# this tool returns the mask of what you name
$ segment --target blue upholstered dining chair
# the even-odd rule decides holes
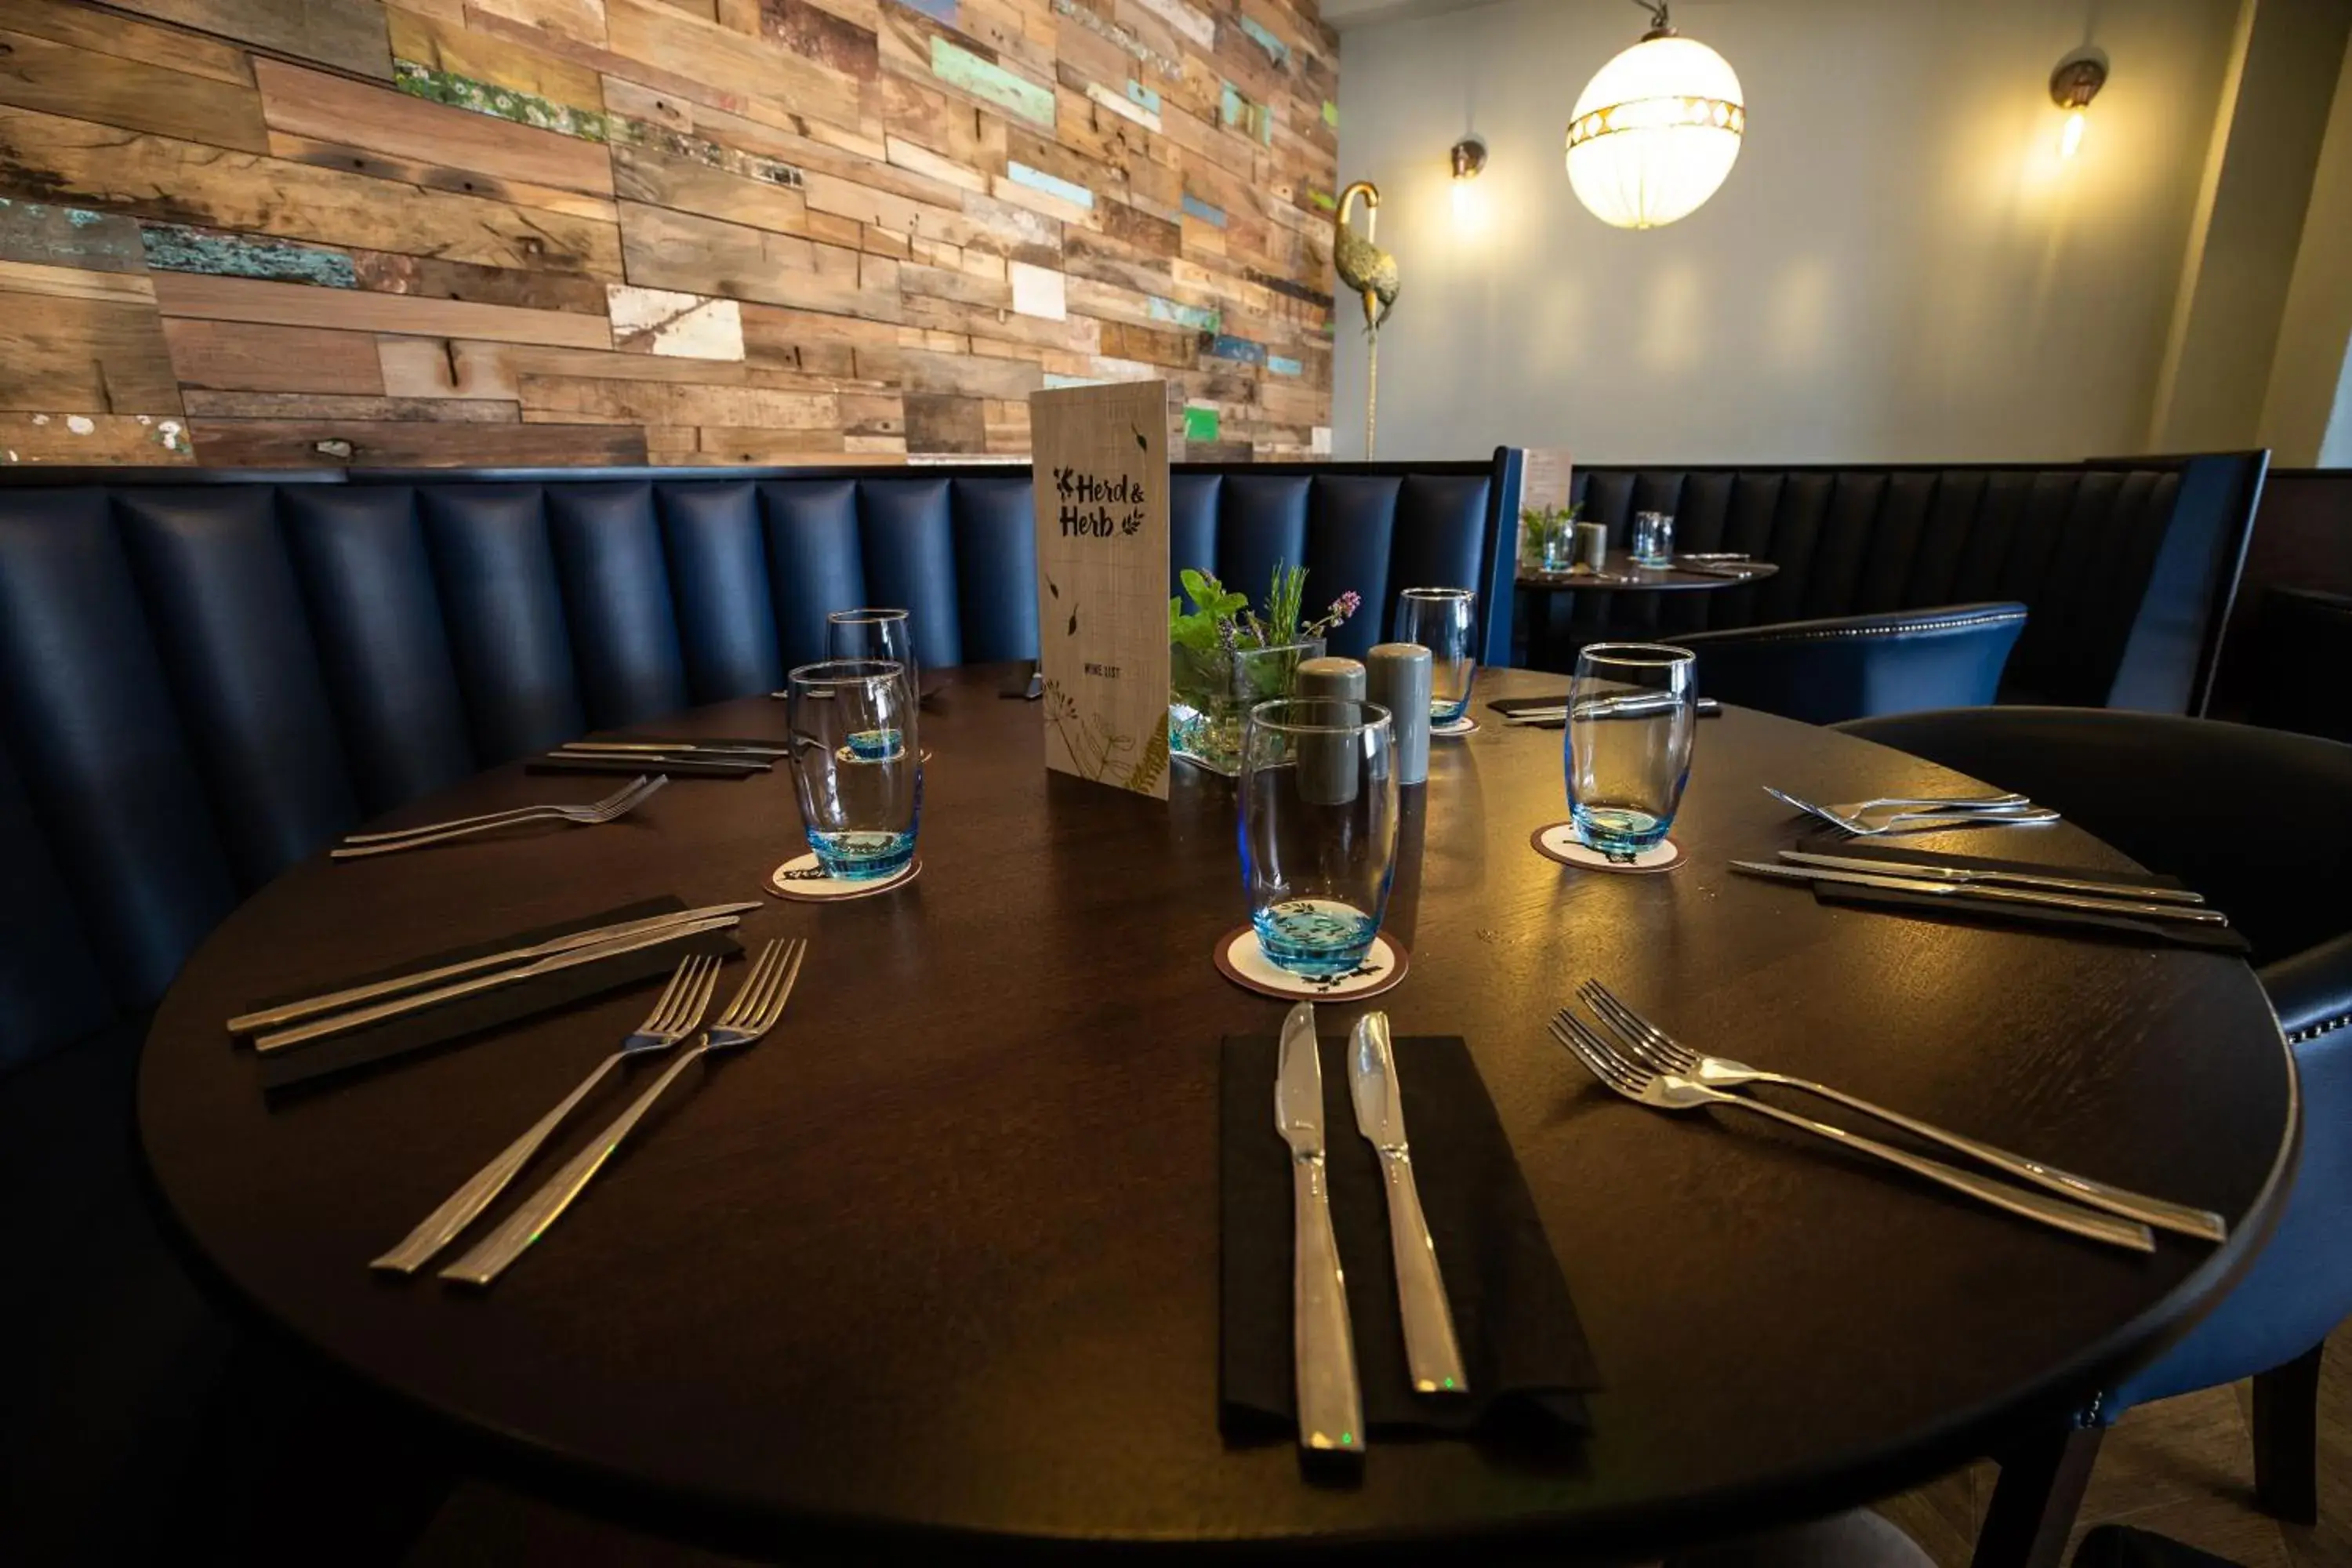
[[[2071,1426],[2024,1435],[2007,1455],[1976,1552],[1978,1568],[2053,1565],[2063,1548],[2105,1427],[2136,1405],[2252,1377],[2258,1500],[2273,1516],[2305,1524],[2316,1521],[2315,1431],[2319,1370],[2326,1335],[2352,1311],[2352,1251],[2345,1224],[2352,1210],[2352,746],[2306,735],[2182,717],[2101,710],[2011,707],[1925,712],[1856,721],[1838,728],[2041,800],[2150,868],[2179,876],[2226,909],[2253,948],[2252,958],[2297,1062],[2304,1128],[2300,1164],[2278,1229],[2221,1305],[2155,1362],[2094,1396]],[[2200,830],[2183,819],[2196,803],[2224,803],[2267,837]]]
[[[1754,626],[1725,630],[1675,634],[1665,639],[1696,653],[1698,689],[1706,696],[1811,723],[1829,723],[1876,715],[1993,703],[2009,657],[2027,622],[2027,606],[2014,603],[1987,603]]]

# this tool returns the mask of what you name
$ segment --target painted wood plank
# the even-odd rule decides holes
[[[1057,321],[1065,320],[1067,313],[1064,275],[1058,271],[1015,261],[1009,267],[1012,309],[1018,313]]]
[[[1160,115],[1156,109],[1130,97],[1129,93],[1115,90],[1098,82],[1088,82],[1083,93],[1087,100],[1123,119],[1156,132],[1161,129]],[[1157,94],[1150,95],[1156,106]],[[1127,84],[1131,89],[1137,84]]]
[[[617,234],[612,226],[455,194],[422,190],[358,175],[150,134],[130,133],[76,120],[0,105],[0,183],[30,185],[61,202],[111,206],[158,219],[506,266],[616,277],[621,272]]]
[[[190,422],[202,462],[215,467],[486,467],[586,464],[604,467],[645,463],[646,441],[642,428],[620,425],[513,424],[449,424],[410,421],[296,421],[209,419]]]
[[[600,115],[604,107],[599,69],[551,51],[566,42],[495,16],[464,11],[465,24],[394,6],[389,13],[391,44],[394,59],[411,61],[429,70]]]
[[[38,412],[33,413],[0,413],[0,464],[136,465],[194,464],[186,423],[178,416],[146,415],[96,415]]]
[[[247,43],[366,77],[386,79],[391,75],[384,8],[379,0],[113,0],[118,8]]]
[[[958,45],[935,36],[929,41],[929,67],[938,79],[992,105],[1048,129],[1055,123],[1056,105],[1052,90],[1006,69]]]
[[[614,194],[609,159],[592,141],[477,112],[405,91],[395,91],[268,59],[255,64],[264,121],[273,130],[312,140],[362,148],[381,156],[473,173],[530,186],[547,186],[608,197]]]
[[[147,268],[138,226],[131,219],[89,210],[0,197],[0,259],[39,263],[103,271],[142,272]]]
[[[53,42],[29,34],[0,29],[0,102],[133,130],[147,131],[249,152],[266,151],[266,136],[257,96],[251,89],[148,63]]]
[[[1026,190],[1051,196],[1084,214],[1091,212],[1096,202],[1092,189],[1042,169],[1016,161],[1008,161],[1006,179]]]
[[[761,31],[787,49],[849,77],[870,79],[878,73],[878,49],[876,28],[858,25],[804,0],[759,0]]]
[[[1222,323],[1221,314],[1217,310],[1184,304],[1158,296],[1146,296],[1146,309],[1149,320],[1213,334],[1220,331]]]
[[[306,164],[494,200],[604,223],[617,222],[616,209],[609,199],[575,191],[499,178],[463,168],[430,164],[274,131],[268,137],[272,156]]]
[[[87,5],[62,4],[58,0],[0,0],[0,27],[101,53],[248,88],[254,83],[248,56],[241,48],[178,28],[160,26]]]
[[[615,349],[698,360],[740,361],[746,356],[738,300],[621,285],[610,286],[610,316]]]
[[[163,318],[161,324],[174,374],[184,388],[370,395],[385,393],[375,339],[364,333],[242,322]]]
[[[610,329],[604,320],[564,311],[535,310],[416,296],[311,288],[303,285],[187,274],[158,273],[155,278],[157,301],[165,315],[328,328],[593,348],[611,347]]]
[[[146,265],[155,270],[253,278],[343,289],[359,287],[352,258],[346,250],[174,224],[149,222],[139,225]]]

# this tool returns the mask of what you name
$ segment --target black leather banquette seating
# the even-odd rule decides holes
[[[18,473],[0,488],[0,845],[14,894],[0,908],[0,1069],[152,1003],[201,938],[245,895],[367,816],[478,772],[584,733],[778,687],[791,665],[825,656],[825,613],[868,603],[909,608],[918,659],[929,667],[1035,657],[1037,646],[1030,481],[1025,468],[971,466],[906,470],[327,474]],[[1181,468],[1171,485],[1171,556],[1261,596],[1276,560],[1308,566],[1310,600],[1354,589],[1368,608],[1331,639],[1336,650],[1358,654],[1382,637],[1397,587],[1431,582],[1506,591],[1518,453],[1500,451],[1487,463]]]
[[[1779,574],[1748,587],[1648,595],[1524,593],[1524,658],[1540,668],[1569,668],[1575,647],[1607,637],[1661,637],[1840,617],[1806,642],[1778,641],[1771,660],[1777,679],[1846,686],[1876,641],[1916,638],[1921,627],[1892,613],[1934,608],[1938,624],[2013,602],[2029,611],[1998,690],[2001,700],[2200,713],[2207,697],[2268,458],[2258,452],[2035,466],[1582,468],[1575,474],[1573,498],[1610,530],[1612,551],[1624,549],[1634,512],[1672,513],[1677,552],[1744,552],[1780,567]],[[1979,619],[1976,657],[2005,635]]]

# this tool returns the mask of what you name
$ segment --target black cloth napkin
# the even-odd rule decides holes
[[[1568,692],[1555,696],[1493,700],[1486,703],[1486,709],[1498,714],[1507,715],[1534,709],[1564,708],[1570,700]],[[1522,727],[1545,730],[1564,730],[1567,721],[1563,719],[1533,721]],[[1719,703],[1703,703],[1696,714],[1700,719],[1719,717],[1722,710]]]
[[[1399,1037],[1392,1043],[1417,1184],[1446,1289],[1471,1391],[1467,1395],[1423,1395],[1412,1392],[1405,1356],[1380,1159],[1357,1130],[1349,1090],[1344,1037],[1321,1038],[1328,1197],[1343,1268],[1366,1426],[1373,1435],[1453,1435],[1514,1427],[1553,1436],[1589,1429],[1583,1393],[1601,1383],[1566,1283],[1494,1106],[1460,1037]],[[1274,1110],[1278,1041],[1269,1037],[1225,1037],[1221,1053],[1221,1427],[1230,1438],[1295,1436],[1292,1173],[1289,1151],[1276,1130]]]
[[[373,1063],[469,1038],[516,1020],[572,1005],[615,989],[670,973],[681,957],[694,952],[727,956],[742,951],[726,927],[564,969],[401,1016],[374,1026],[256,1058],[257,1076],[264,1091],[285,1089]],[[596,927],[640,920],[688,908],[675,896],[663,896],[405,961],[394,967],[308,984],[300,991],[253,1001],[248,1011],[522,947]]]
[[[1954,895],[1929,895],[1816,880],[1811,886],[1818,903],[1870,908],[1886,912],[2056,932],[2139,944],[2153,942],[2187,948],[2242,954],[2252,949],[2236,929],[2034,906]],[[2114,872],[1947,853],[1913,847],[1841,842],[1823,851],[1848,858],[1885,862],[1888,874],[1901,875],[1906,867],[1932,863],[1968,868],[2050,874],[2118,886],[2183,887],[2179,879],[2151,872]]]

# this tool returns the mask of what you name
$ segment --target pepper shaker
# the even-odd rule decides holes
[[[1367,654],[1369,700],[1387,709],[1391,715],[1399,784],[1409,786],[1425,783],[1428,772],[1433,657],[1427,647],[1408,642],[1376,645]]]
[[[1360,768],[1356,742],[1349,735],[1307,735],[1299,738],[1297,761],[1299,791],[1305,799],[1317,805],[1343,805],[1356,798]],[[1297,666],[1296,692],[1301,699],[1327,699],[1338,705],[1334,720],[1348,724],[1359,722],[1368,684],[1365,665],[1347,658],[1326,657],[1305,660]]]

